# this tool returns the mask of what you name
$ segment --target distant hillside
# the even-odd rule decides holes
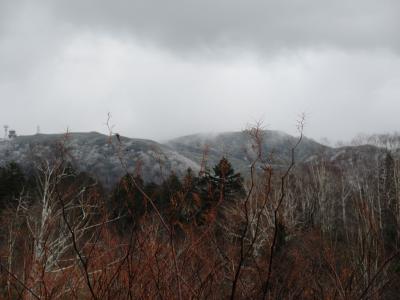
[[[120,157],[126,164],[130,173],[139,167],[143,180],[159,182],[172,171],[179,176],[183,175],[187,168],[191,168],[195,171],[199,171],[205,147],[208,146],[207,166],[214,166],[224,155],[228,158],[236,169],[245,175],[254,156],[251,137],[246,132],[230,132],[215,134],[197,134],[176,138],[163,144],[150,140],[121,137],[119,142],[115,136],[111,137],[95,132],[87,133],[71,133],[67,136],[60,134],[40,134],[29,136],[22,136],[10,141],[0,141],[0,166],[9,161],[15,161],[28,170],[33,167],[35,163],[43,159],[50,159],[60,151],[60,142],[65,141],[64,146],[67,150],[67,158],[78,170],[87,172],[98,179],[107,187],[114,185],[125,172],[121,164]],[[296,162],[302,164],[321,159],[327,160],[344,167],[351,167],[355,163],[367,166],[376,166],[385,154],[385,149],[373,146],[360,146],[336,148],[331,148],[304,137],[295,154]],[[283,132],[267,130],[263,132],[263,152],[265,156],[271,157],[271,163],[276,167],[285,167],[291,160],[291,149],[298,139]]]
[[[180,175],[189,167],[195,170],[200,169],[197,164],[176,152],[161,144],[150,140],[138,139],[132,139],[121,136],[121,144],[114,135],[110,144],[110,137],[105,135],[94,132],[89,133],[70,133],[66,139],[64,135],[58,134],[50,135],[44,134],[29,136],[21,136],[11,141],[5,142],[0,142],[0,165],[8,161],[15,161],[28,169],[36,162],[43,158],[50,159],[55,153],[59,152],[59,144],[65,139],[65,148],[68,149],[68,159],[78,170],[87,172],[93,175],[106,186],[112,186],[125,172],[118,157],[122,157],[131,172],[139,167],[145,181],[161,181],[163,176],[168,174],[173,170]]]
[[[204,150],[207,144],[208,150],[208,161],[210,165],[215,165],[222,156],[227,156],[236,168],[243,170],[246,169],[254,158],[254,150],[252,149],[253,141],[249,134],[245,132],[228,132],[217,134],[198,134],[181,137],[169,141],[167,145],[179,153],[200,164]],[[265,155],[272,154],[271,161],[274,165],[286,165],[290,162],[291,156],[291,149],[299,139],[282,132],[276,131],[264,130],[262,137],[263,141],[262,150]],[[303,162],[317,155],[321,155],[331,149],[308,138],[304,138],[297,150],[295,155],[296,161]]]

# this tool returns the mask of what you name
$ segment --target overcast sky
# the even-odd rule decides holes
[[[391,132],[400,129],[400,0],[337,0],[333,1],[311,0],[158,0],[78,0],[0,0],[0,123],[9,125],[22,134],[33,134],[39,124],[43,133],[63,132],[68,128],[72,131],[106,131],[107,112],[111,113],[115,130],[124,135],[162,140],[177,136],[198,132],[242,130],[249,123],[262,120],[267,128],[295,133],[298,116],[304,112],[306,116],[306,135],[316,139],[326,137],[332,140],[346,140],[359,133]]]

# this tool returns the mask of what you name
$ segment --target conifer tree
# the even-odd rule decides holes
[[[382,212],[383,233],[384,243],[386,250],[390,252],[395,250],[399,245],[397,245],[398,241],[398,238],[396,214],[397,209],[396,204],[395,176],[394,169],[394,160],[391,154],[388,152],[385,158],[383,169],[380,180],[381,180],[381,194],[383,202],[382,208]]]
[[[244,194],[243,178],[242,178],[240,173],[236,173],[231,164],[227,158],[223,157],[217,165],[213,169],[213,173],[207,173],[207,179],[210,185],[210,189],[212,194],[212,198],[217,201],[233,201]]]
[[[243,179],[240,174],[235,171],[227,158],[223,157],[219,162],[211,171],[207,169],[202,177],[198,179],[196,186],[197,193],[200,197],[201,201],[201,208],[198,214],[197,219],[200,224],[204,222],[208,214],[213,208],[223,204],[233,203],[245,194],[243,183]]]
[[[112,195],[112,199],[111,208],[113,217],[122,216],[121,221],[118,221],[119,229],[123,230],[128,226],[132,226],[134,223],[136,218],[144,214],[146,210],[146,205],[145,200],[142,193],[138,189],[136,185],[143,188],[144,184],[143,180],[140,175],[134,177],[130,174],[126,174],[119,182],[115,188]],[[133,179],[135,182],[134,184]]]
[[[10,203],[11,198],[17,197],[23,189],[27,183],[24,175],[21,169],[18,164],[14,162],[10,162],[5,166],[0,168],[0,209],[6,205]]]

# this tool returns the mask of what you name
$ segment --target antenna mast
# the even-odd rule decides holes
[[[4,125],[4,139],[6,140],[8,137],[8,132],[9,126],[8,125]]]

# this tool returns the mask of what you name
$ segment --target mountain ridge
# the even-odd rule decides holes
[[[224,155],[228,158],[236,170],[245,174],[255,155],[250,135],[243,131],[214,133],[200,133],[182,136],[160,143],[153,140],[115,135],[107,135],[94,131],[89,132],[72,132],[64,134],[41,134],[20,136],[8,141],[0,141],[0,166],[14,160],[25,168],[33,168],[34,163],[44,158],[49,159],[54,156],[54,152],[59,151],[61,146],[67,150],[69,161],[81,171],[87,172],[93,175],[108,188],[112,186],[127,172],[140,172],[145,181],[161,182],[171,172],[175,172],[178,176],[182,176],[188,168],[198,171],[204,157],[205,149],[207,149],[207,166],[214,166]],[[302,141],[298,147],[295,154],[296,162],[305,163],[321,158],[333,161],[345,162],[350,159],[358,158],[365,160],[372,158],[377,159],[383,155],[384,150],[374,146],[360,146],[335,148],[323,145],[304,136]],[[262,132],[262,150],[265,156],[273,152],[271,164],[278,167],[287,165],[291,159],[291,149],[299,139],[281,131],[265,130]]]

